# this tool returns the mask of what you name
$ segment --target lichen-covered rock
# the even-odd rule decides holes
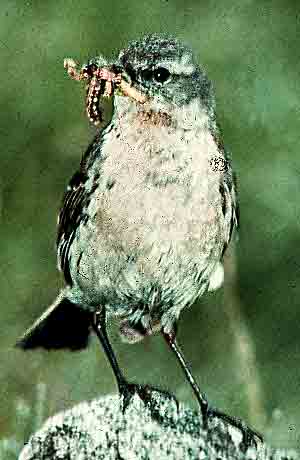
[[[202,429],[202,420],[198,413],[182,406],[177,406],[174,399],[156,390],[151,390],[151,398],[146,405],[137,394],[133,396],[123,415],[121,401],[118,396],[107,396],[88,402],[82,403],[69,410],[60,413],[49,419],[38,432],[33,435],[19,456],[19,460],[85,460],[94,459],[155,460],[160,459],[187,460],[222,460],[227,459],[264,460],[268,459],[279,460],[299,460],[298,454],[293,451],[288,452],[271,449],[260,443],[256,448],[243,449],[242,437],[238,430],[227,425],[222,421],[216,418],[211,419],[208,430]]]

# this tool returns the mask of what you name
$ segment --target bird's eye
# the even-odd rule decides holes
[[[154,81],[158,83],[163,83],[167,81],[170,77],[170,73],[167,69],[162,67],[159,67],[155,69],[151,69],[147,68],[142,70],[140,75],[141,75],[142,80],[147,81]]]
[[[156,82],[163,83],[167,81],[170,77],[170,73],[168,69],[161,67],[157,67],[159,68],[154,69],[153,74],[153,78]]]

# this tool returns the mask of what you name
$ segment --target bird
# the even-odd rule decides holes
[[[86,78],[101,74],[110,84],[107,93],[113,98],[113,114],[107,126],[98,132],[82,158],[79,169],[73,176],[66,190],[59,215],[57,243],[58,267],[64,275],[65,285],[53,303],[18,340],[17,346],[26,350],[35,348],[80,350],[87,346],[92,330],[98,336],[115,375],[120,393],[127,400],[142,387],[128,382],[120,368],[107,334],[107,318],[118,317],[121,338],[130,343],[135,343],[152,334],[161,333],[176,356],[198,400],[204,422],[213,414],[225,419],[242,430],[244,440],[248,443],[260,435],[241,421],[212,407],[196,382],[176,338],[178,320],[182,312],[209,291],[219,287],[223,279],[223,256],[239,224],[239,210],[235,175],[230,154],[223,144],[221,131],[216,116],[216,105],[213,87],[203,67],[198,64],[190,47],[176,38],[157,34],[152,34],[132,41],[120,51],[118,57],[107,62],[105,72],[96,67],[98,61],[105,67],[103,59],[92,59],[81,74]],[[93,98],[100,87],[94,77],[89,93],[88,105],[91,121],[99,122],[97,107],[99,97]],[[68,60],[69,74],[77,79],[76,72]]]

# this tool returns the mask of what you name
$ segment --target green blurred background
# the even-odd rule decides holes
[[[300,216],[299,94],[300,3],[284,0],[194,0],[143,0],[31,1],[1,0],[0,24],[1,102],[0,124],[1,166],[1,252],[0,405],[0,434],[3,459],[14,453],[46,417],[81,401],[116,391],[112,373],[98,344],[94,339],[89,349],[79,353],[37,351],[25,353],[12,347],[16,339],[54,298],[63,281],[57,271],[54,245],[56,234],[56,215],[66,186],[94,132],[84,113],[84,86],[69,80],[63,68],[63,58],[72,56],[81,62],[99,53],[110,56],[129,41],[149,32],[167,32],[183,39],[191,45],[215,85],[219,119],[223,128],[225,144],[232,151],[239,180],[241,215],[240,239],[237,245],[238,283],[235,288],[235,311],[231,315],[230,292],[224,303],[224,289],[209,295],[181,315],[179,339],[199,381],[212,402],[229,413],[242,416],[265,434],[268,441],[277,446],[300,447],[300,311],[299,306],[300,244],[299,224]],[[111,334],[120,362],[132,380],[151,383],[169,389],[193,408],[196,404],[179,368],[160,336],[152,337],[135,346],[122,344],[118,338],[116,325],[112,325]],[[251,368],[246,368],[250,352]],[[3,446],[11,451],[4,456]]]

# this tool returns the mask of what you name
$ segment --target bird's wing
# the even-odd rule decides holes
[[[230,152],[225,147],[222,140],[223,138],[219,124],[217,122],[215,128],[212,134],[220,152],[222,152],[227,164],[219,187],[222,201],[222,208],[225,219],[228,221],[228,232],[225,238],[223,252],[223,256],[232,238],[234,230],[238,230],[239,226],[239,209],[236,176],[232,169]]]
[[[227,190],[230,197],[231,206],[229,206],[230,220],[230,225],[228,237],[228,244],[230,241],[234,230],[238,230],[239,226],[239,206],[237,192],[237,185],[236,176],[233,172],[230,176],[226,178],[225,182],[225,186],[227,186]]]
[[[222,205],[224,217],[227,222],[227,228],[228,230],[225,236],[224,244],[223,253],[224,254],[232,238],[233,232],[238,230],[239,226],[239,209],[237,193],[236,181],[236,177],[232,170],[228,168],[228,172],[225,174],[220,186],[220,191],[222,198]]]
[[[101,136],[98,134],[92,143],[88,148],[82,160],[79,171],[74,174],[68,186],[64,196],[62,206],[58,218],[57,249],[58,263],[58,267],[64,274],[65,279],[68,285],[72,285],[72,280],[69,268],[69,251],[78,227],[80,223],[88,220],[87,209],[91,194],[93,193],[93,186],[87,186],[89,166],[95,156],[101,154]]]

